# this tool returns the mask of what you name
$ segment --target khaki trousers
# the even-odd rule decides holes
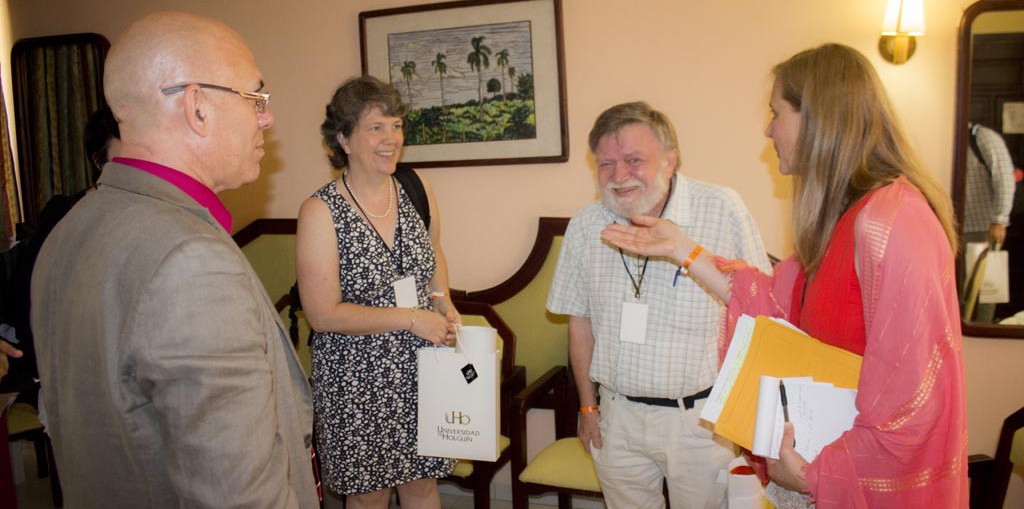
[[[724,509],[726,505],[726,470],[728,462],[736,456],[736,448],[728,441],[712,434],[709,423],[699,421],[699,412],[706,400],[699,400],[692,409],[655,406],[629,401],[624,396],[601,387],[601,407],[600,428],[603,445],[601,449],[592,448],[594,461],[606,503],[610,509],[660,509],[664,507],[662,487],[663,478],[667,481],[672,509]]]

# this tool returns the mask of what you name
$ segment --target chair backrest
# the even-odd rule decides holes
[[[993,508],[1003,508],[1010,478],[1015,464],[1019,466],[1024,458],[1024,431],[1024,406],[1005,419],[1001,431],[996,451],[995,462],[988,492],[988,499],[984,507]]]
[[[455,300],[479,302],[491,305],[504,320],[510,330],[524,346],[516,349],[516,362],[526,368],[530,382],[551,368],[568,363],[568,317],[547,313],[545,303],[566,228],[569,218],[539,218],[538,233],[529,257],[512,277],[492,288],[470,292],[452,290]],[[294,282],[295,266],[295,219],[259,219],[236,233],[234,239],[244,252],[272,298],[286,295]],[[300,349],[308,334],[304,329],[298,336]],[[278,309],[283,310],[280,299]]]
[[[302,310],[293,311],[291,306],[290,299],[283,298],[277,302],[277,309],[281,317],[282,323],[291,329],[292,341],[297,353],[299,360],[307,379],[311,377],[311,353],[309,341],[311,330],[308,322]]]
[[[287,293],[295,281],[295,234],[262,233],[239,246],[246,256],[270,297],[275,299]],[[236,243],[240,236],[236,235]]]
[[[491,304],[506,322],[517,337],[520,344],[517,353],[518,364],[526,367],[528,383],[535,380],[554,366],[568,364],[568,317],[552,314],[546,311],[546,300],[569,218],[539,218],[538,232],[532,249],[523,265],[507,280],[489,289],[464,293],[463,299]]]

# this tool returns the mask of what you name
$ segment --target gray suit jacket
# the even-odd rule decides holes
[[[312,427],[311,397],[307,382],[275,309],[243,253],[207,211],[175,186],[134,168],[113,163],[105,166],[98,190],[83,198],[58,225],[42,247],[32,281],[32,313],[45,406],[67,508],[317,508],[309,451]]]

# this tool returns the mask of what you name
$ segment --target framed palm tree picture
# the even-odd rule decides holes
[[[568,142],[560,0],[479,0],[431,4],[361,12],[359,16],[362,72],[392,83],[406,101],[404,164],[420,167],[462,166],[563,162],[568,159]]]

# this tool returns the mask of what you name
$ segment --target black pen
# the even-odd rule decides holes
[[[788,404],[786,392],[783,380],[779,379],[779,389],[781,401],[782,406],[784,415],[784,422],[790,422],[789,417],[788,408]]]
[[[785,388],[783,380],[779,379],[779,390],[782,407],[783,408],[784,422],[788,423],[790,420],[788,410],[788,402]],[[795,442],[795,432],[794,434],[794,444]]]

